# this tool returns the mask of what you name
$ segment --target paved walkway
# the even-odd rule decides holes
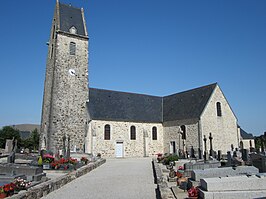
[[[49,199],[67,199],[77,199],[102,199],[156,199],[156,192],[155,194],[156,185],[154,182],[151,159],[149,158],[140,158],[136,159],[130,158],[128,159],[108,159],[106,163],[85,175],[80,177],[64,186],[58,190],[55,191],[42,198]]]

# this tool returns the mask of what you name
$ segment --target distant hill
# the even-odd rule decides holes
[[[34,130],[36,127],[39,133],[40,131],[40,125],[36,124],[18,124],[16,125],[9,125],[12,127],[19,130],[20,131],[30,131],[30,132]]]
[[[28,138],[33,130],[37,129],[39,134],[40,132],[40,125],[34,124],[20,124],[16,125],[9,125],[15,129],[19,130],[20,131],[20,135],[22,139],[24,139]]]

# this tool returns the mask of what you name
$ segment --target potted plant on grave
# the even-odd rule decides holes
[[[10,184],[5,184],[5,185],[0,187],[0,198],[3,198],[11,196],[14,194],[15,184],[13,183],[8,183]]]
[[[157,153],[156,156],[157,154],[157,160],[159,164],[164,158],[162,153]]]
[[[52,155],[48,154],[44,154],[43,157],[43,169],[50,169],[50,164],[54,161],[54,157]]]
[[[17,178],[13,181],[13,183],[15,186],[14,188],[15,192],[19,192],[20,190],[24,190],[28,188],[31,184],[32,183],[19,177]]]
[[[61,165],[59,161],[55,161],[50,164],[50,165],[52,169],[56,169],[56,170],[60,169]]]
[[[0,186],[0,198],[4,198],[8,196],[7,195],[4,190],[3,186]]]
[[[188,191],[188,197],[191,199],[197,199],[198,197],[198,191],[199,193],[198,187],[196,187],[192,186]]]
[[[68,161],[68,168],[71,168],[69,169],[73,168],[75,171],[77,163],[78,162],[77,159],[73,158],[70,157],[67,161]]]
[[[81,160],[82,163],[87,165],[88,163],[88,158],[84,157],[82,157]]]

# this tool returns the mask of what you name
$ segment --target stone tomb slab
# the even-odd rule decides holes
[[[226,191],[245,191],[266,190],[266,177],[260,177],[253,175],[251,176],[233,176],[229,177],[213,178],[208,178],[202,179],[200,180],[201,188],[206,191],[210,192],[214,192],[221,191],[219,192]]]
[[[196,181],[198,181],[203,178],[207,178],[222,177],[234,176],[247,175],[254,175],[259,173],[259,171],[256,167],[252,166],[239,166],[235,168],[229,167],[217,168],[198,170],[193,170],[191,174],[191,178]]]
[[[8,164],[0,164],[0,174],[9,175],[25,175],[27,178],[27,180],[37,180],[41,179],[42,176],[45,176],[45,173],[43,173],[43,168],[41,167],[32,166],[16,164],[6,163]]]
[[[207,162],[202,161],[198,162],[193,162],[185,163],[184,165],[184,169],[188,171],[197,170],[204,169],[213,168],[217,168],[221,166],[221,163],[219,161],[213,160],[211,160]]]
[[[209,192],[201,190],[200,189],[199,194],[200,198],[209,199],[241,199],[239,198],[248,199],[261,199],[265,198],[266,194],[266,190],[254,191],[231,191],[219,192],[221,191],[213,192]]]

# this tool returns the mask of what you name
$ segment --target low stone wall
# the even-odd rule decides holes
[[[14,199],[37,199],[42,197],[56,190],[75,179],[89,172],[98,167],[106,162],[106,159],[98,159],[97,161],[84,166],[76,170],[64,175],[52,180],[47,181],[33,187],[29,189],[25,192],[13,195],[13,196],[9,198]]]
[[[168,186],[167,183],[163,177],[163,175],[160,167],[155,159],[153,159],[152,162],[153,166],[154,174],[155,181],[157,185],[157,193],[161,196],[158,196],[162,199],[174,199],[176,198],[172,191]]]

